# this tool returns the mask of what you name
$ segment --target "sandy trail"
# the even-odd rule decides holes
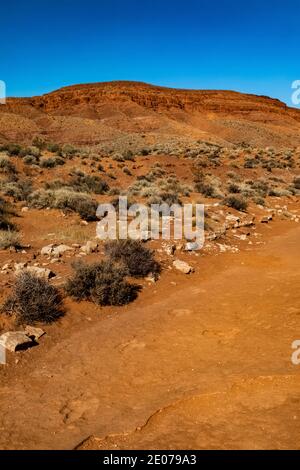
[[[84,448],[300,448],[299,434],[300,428],[300,368],[291,364],[291,342],[300,337],[299,317],[300,313],[300,227],[282,230],[258,248],[233,254],[225,254],[216,258],[199,260],[199,270],[190,277],[175,275],[177,286],[170,288],[171,274],[166,274],[153,290],[153,295],[142,297],[134,304],[77,331],[47,348],[42,346],[21,354],[31,354],[31,360],[17,372],[6,371],[1,378],[0,407],[0,448],[33,449],[73,448],[85,439]]]

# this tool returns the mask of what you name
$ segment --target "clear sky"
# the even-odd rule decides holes
[[[28,96],[40,94],[71,84],[126,79],[174,87],[202,89],[230,89],[276,97],[291,105],[291,83],[295,80],[300,80],[300,0],[109,0],[9,0],[0,3],[0,36],[1,40],[0,57],[0,79],[6,82],[8,96]]]

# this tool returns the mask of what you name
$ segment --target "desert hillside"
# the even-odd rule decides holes
[[[292,361],[292,343],[299,338],[300,290],[299,240],[300,232],[300,112],[272,99],[232,92],[175,90],[138,83],[117,82],[68,87],[40,97],[11,99],[0,110],[0,350],[5,350],[5,361],[0,355],[0,449],[299,449],[299,366]],[[187,236],[155,239],[148,230],[142,240],[103,240],[97,237],[97,205],[110,202],[118,209],[118,196],[127,196],[129,205],[143,202],[148,214],[153,204],[204,204],[204,245],[200,250],[195,240]],[[171,214],[168,219],[174,227],[176,216]]]
[[[188,140],[200,139],[224,145],[246,143],[258,146],[270,145],[287,147],[300,145],[300,111],[287,106],[279,100],[229,91],[182,90],[160,87],[137,82],[115,81],[117,82],[98,83],[66,87],[45,95],[28,98],[9,98],[6,105],[0,107],[0,138],[2,142],[10,141],[29,142],[36,136],[42,136],[61,143],[72,143],[78,145],[104,145],[111,139],[115,140],[115,145],[124,148],[124,144],[136,150],[144,145],[169,144],[181,138]]]

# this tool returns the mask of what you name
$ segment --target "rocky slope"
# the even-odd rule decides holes
[[[39,135],[55,141],[86,145],[100,144],[111,139],[121,139],[127,142],[134,142],[137,137],[144,133],[145,143],[175,139],[199,139],[217,142],[222,144],[246,142],[258,146],[300,146],[300,110],[287,107],[284,103],[267,97],[243,94],[230,91],[178,90],[144,84],[142,82],[118,82],[98,83],[66,87],[45,95],[29,98],[9,98],[6,105],[0,107],[0,140],[31,141],[34,136]]]

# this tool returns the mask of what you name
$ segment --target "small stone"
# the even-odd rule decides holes
[[[178,270],[185,274],[190,274],[193,270],[193,268],[187,263],[181,260],[176,260],[173,262],[173,266]]]
[[[262,217],[262,218],[260,222],[263,223],[268,223],[273,220],[273,218],[270,214],[269,216],[266,216]]]
[[[37,340],[44,335],[45,335],[45,333],[41,328],[37,328],[30,325],[27,325],[25,328],[25,332],[28,337],[36,341]]]
[[[90,254],[96,252],[98,248],[98,243],[95,241],[88,241],[86,244],[81,247],[81,251],[86,254]]]
[[[50,256],[52,252],[53,247],[56,245],[53,244],[49,244],[51,245],[45,246],[41,249],[41,255],[42,255],[46,256],[44,255]]]
[[[195,251],[199,249],[199,244],[196,242],[187,242],[185,246],[185,251]]]

